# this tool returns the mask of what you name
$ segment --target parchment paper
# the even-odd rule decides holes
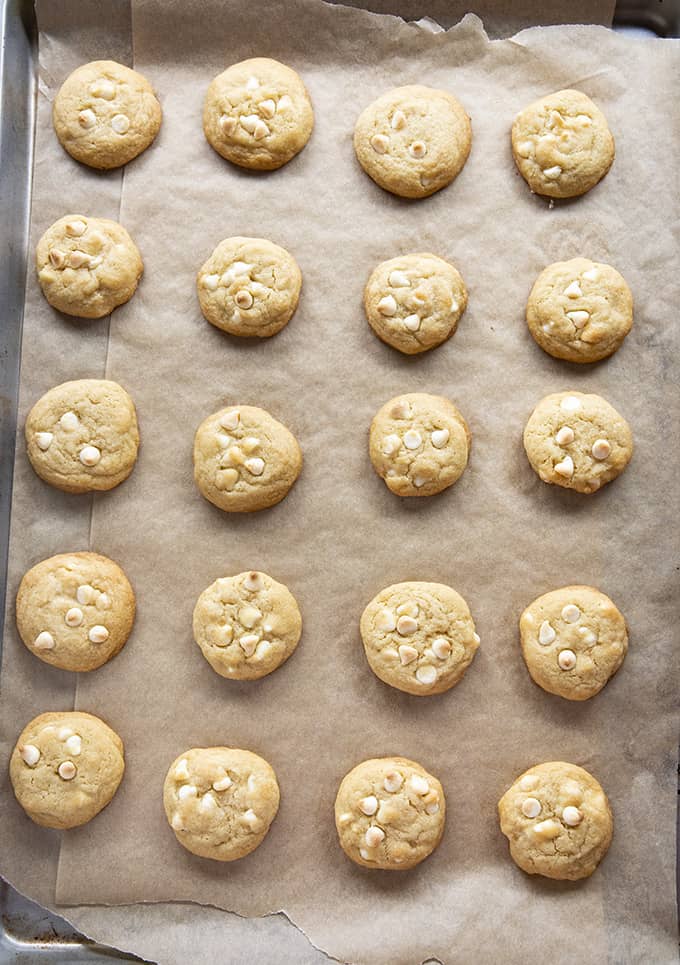
[[[303,0],[279,4],[133,2],[134,63],[160,91],[165,118],[157,143],[120,176],[97,176],[66,159],[52,138],[46,104],[41,104],[32,237],[67,209],[116,217],[131,231],[145,258],[145,276],[136,297],[106,322],[74,324],[49,310],[29,277],[21,415],[46,388],[64,379],[104,373],[122,383],[137,401],[143,442],[137,469],[120,489],[92,500],[63,496],[35,478],[18,446],[9,600],[27,566],[52,553],[88,545],[122,562],[137,591],[140,612],[132,639],[111,665],[77,680],[76,706],[98,713],[120,732],[126,744],[127,775],[113,803],[90,825],[63,835],[55,875],[56,836],[30,825],[2,779],[3,870],[20,889],[59,905],[186,900],[257,916],[282,909],[321,947],[342,960],[371,963],[524,961],[536,955],[565,962],[675,961],[674,859],[677,649],[677,414],[677,302],[678,116],[670,99],[678,70],[677,43],[633,43],[599,28],[533,30],[490,44],[475,16],[438,35],[398,20]],[[617,822],[613,848],[594,877],[577,885],[529,879],[513,866],[496,822],[495,803],[518,772],[536,761],[563,758],[593,770],[610,795]],[[267,840],[248,860],[222,867],[184,853],[165,823],[159,791],[169,762],[185,747],[214,743],[252,748],[273,763],[282,788],[282,808]],[[466,596],[483,643],[463,683],[447,694],[424,701],[386,688],[367,669],[357,622],[365,603],[386,583],[415,577],[449,582]],[[335,840],[331,806],[340,779],[359,759],[393,752],[415,757],[441,778],[450,808],[447,834],[433,857],[409,874],[366,873],[346,861]],[[352,124],[361,108],[387,87],[415,81],[453,89],[473,118],[472,156],[453,186],[423,202],[406,202],[383,193],[357,167],[351,147]],[[203,141],[199,115],[206,85],[225,64],[256,53],[278,57],[301,70],[315,103],[316,129],[307,149],[281,172],[257,176],[229,167]],[[619,603],[629,621],[632,647],[621,672],[597,699],[575,706],[544,693],[530,682],[519,653],[516,621],[525,604],[548,588],[582,580],[599,586]],[[219,405],[238,401],[262,404],[294,430],[307,457],[299,483],[279,508],[245,518],[227,517],[201,499],[191,481],[191,444],[196,425]],[[281,670],[255,684],[230,683],[214,675],[191,639],[191,613],[197,595],[214,578],[249,567],[264,569],[291,586],[306,622],[299,650]],[[636,324],[622,351],[603,365],[580,368],[550,359],[533,344],[522,317],[535,275],[549,262],[578,254],[609,261],[623,271],[636,297]],[[606,181],[583,199],[553,207],[530,194],[511,163],[508,130],[515,111],[541,93],[571,84],[602,105],[617,140],[617,159]],[[520,447],[523,425],[537,399],[562,387],[600,392],[629,418],[637,450],[627,474],[591,499],[540,484]],[[196,269],[220,239],[241,232],[268,237],[293,251],[305,278],[300,308],[287,329],[265,344],[245,345],[211,328],[201,317],[193,290]],[[448,394],[468,418],[474,438],[470,465],[456,487],[435,499],[398,501],[373,474],[367,455],[367,427],[381,402],[406,389]],[[364,278],[378,261],[409,250],[431,250],[456,262],[470,289],[470,304],[453,341],[421,358],[403,358],[374,339],[362,315]],[[3,760],[24,722],[42,709],[72,707],[73,679],[36,662],[16,638],[9,609],[2,680]],[[101,56],[94,23],[74,62]],[[224,936],[216,932],[205,942],[206,961],[224,959]],[[74,64],[44,79],[48,97]]]

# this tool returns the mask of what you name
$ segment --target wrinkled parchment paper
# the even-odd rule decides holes
[[[72,5],[40,7],[44,40],[32,237],[66,211],[120,218],[142,249],[146,272],[137,295],[108,321],[75,323],[49,310],[29,275],[19,418],[45,389],[65,379],[104,374],[123,383],[137,403],[143,442],[137,469],[121,488],[97,497],[67,497],[37,480],[18,446],[9,588],[10,602],[25,568],[54,552],[90,546],[123,564],[138,594],[138,620],[129,644],[111,664],[79,679],[37,662],[18,641],[9,608],[2,676],[2,760],[25,722],[40,710],[78,707],[102,715],[125,739],[128,772],[115,800],[93,823],[61,837],[31,825],[15,803],[2,773],[2,870],[17,888],[52,906],[189,900],[255,917],[282,909],[318,946],[341,960],[370,963],[525,961],[529,957],[578,962],[675,961],[676,616],[678,417],[676,355],[678,168],[674,150],[680,124],[670,100],[679,56],[676,42],[630,42],[598,27],[534,30],[491,44],[475,16],[438,35],[397,20],[305,0],[234,5],[138,0],[132,6],[133,60],[124,49],[121,7],[70,21],[80,27],[65,34],[57,15],[75,17]],[[592,879],[575,885],[528,878],[513,866],[496,822],[495,803],[517,773],[537,761],[562,758],[583,765],[601,780],[615,808],[616,832],[610,854]],[[167,766],[183,748],[215,743],[248,747],[272,762],[282,789],[281,811],[265,843],[245,861],[223,866],[193,857],[177,845],[162,813],[161,786]],[[370,673],[361,650],[357,621],[366,602],[388,582],[420,578],[449,582],[468,599],[483,644],[463,683],[443,696],[420,700],[387,688]],[[346,861],[336,842],[331,809],[340,778],[360,759],[394,752],[417,758],[442,780],[450,809],[446,836],[434,856],[409,874],[367,873]],[[452,89],[472,115],[474,139],[470,160],[454,185],[425,201],[407,202],[383,193],[357,167],[350,144],[354,120],[364,105],[389,86],[415,81]],[[301,71],[314,101],[317,127],[304,153],[279,172],[256,176],[227,165],[204,142],[199,119],[205,87],[226,64],[256,54],[279,57]],[[581,706],[545,694],[530,682],[519,653],[516,619],[529,600],[552,587],[580,581],[598,585],[618,602],[630,623],[631,648],[623,669],[599,697]],[[77,62],[107,55],[128,61],[148,76],[160,93],[165,118],[157,143],[121,174],[90,173],[62,154],[49,127],[49,97]],[[282,505],[251,517],[229,517],[202,500],[192,483],[191,450],[194,427],[220,404],[260,403],[294,430],[306,455],[303,475]],[[304,635],[296,655],[276,673],[252,685],[226,681],[214,674],[191,639],[191,614],[196,597],[214,578],[250,567],[265,569],[292,589],[303,609]],[[546,263],[580,254],[610,262],[624,273],[636,297],[636,323],[621,352],[598,366],[578,367],[549,358],[530,340],[522,314],[532,282]],[[513,114],[536,95],[569,85],[585,90],[604,109],[617,141],[617,159],[608,178],[585,198],[553,206],[531,195],[511,164],[508,131]],[[629,418],[637,449],[626,475],[590,499],[540,484],[521,451],[522,426],[539,397],[563,387],[600,392]],[[460,406],[474,433],[470,465],[456,487],[431,500],[399,500],[372,474],[366,444],[369,419],[386,399],[407,389],[447,394]],[[238,233],[267,236],[293,252],[305,278],[299,311],[284,332],[263,344],[243,344],[204,322],[194,294],[194,272],[221,238]],[[425,356],[405,359],[373,337],[360,307],[364,280],[377,261],[411,250],[430,250],[455,262],[470,288],[470,305],[453,340]],[[123,934],[117,909],[71,909],[67,916],[90,931],[152,957],[164,949],[144,929],[159,909],[132,909]],[[167,919],[181,938],[162,961],[180,961],[187,934],[195,953],[199,922],[210,922],[203,960],[243,960],[216,912],[172,906]]]

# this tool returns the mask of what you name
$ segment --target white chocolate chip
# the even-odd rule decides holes
[[[256,125],[261,121],[257,114],[251,114],[240,117],[239,121],[240,125],[250,134],[254,134]]]
[[[359,807],[364,814],[368,816],[375,814],[378,808],[378,800],[373,794],[362,799],[359,803]]]
[[[81,754],[82,746],[82,740],[80,736],[75,734],[66,739],[65,746],[66,750],[73,756],[78,756]]]
[[[69,609],[65,615],[65,623],[70,627],[76,627],[80,626],[83,620],[83,614],[82,610],[76,607],[74,607]]]
[[[570,298],[574,298],[581,297],[583,293],[578,281],[574,280],[566,289],[565,287],[563,294],[567,295]]]
[[[262,612],[254,606],[246,606],[241,609],[238,615],[240,623],[246,628],[251,629],[262,617]]]
[[[527,791],[535,788],[539,781],[537,776],[529,774],[525,774],[521,779],[519,783],[519,787],[523,790]]]
[[[360,847],[359,851],[360,855],[363,860],[368,861],[373,860],[372,856],[370,854],[366,849]]]
[[[247,657],[252,656],[260,639],[257,634],[246,634],[239,638],[238,642]]]
[[[123,114],[115,114],[111,120],[111,126],[116,133],[123,135],[129,130],[130,124],[129,118]]]
[[[535,797],[527,797],[523,802],[521,806],[522,813],[528,818],[535,818],[540,814],[541,808],[540,802]]]
[[[605,460],[611,454],[611,444],[605,439],[597,439],[593,445],[591,451],[593,458],[599,461]]]
[[[385,838],[385,832],[380,828],[376,826],[370,826],[365,833],[365,839],[366,845],[370,848],[374,848],[379,846]]]
[[[517,145],[517,152],[521,157],[528,158],[534,154],[534,146],[533,142],[529,141],[524,141]]]
[[[566,806],[562,812],[562,819],[565,824],[571,827],[574,827],[581,823],[583,816],[580,810],[574,806]]]
[[[392,295],[387,295],[380,299],[377,305],[377,310],[384,316],[390,317],[396,314],[397,310],[397,305],[396,301]]]
[[[547,819],[534,825],[533,831],[536,836],[543,839],[549,840],[553,839],[559,835],[561,831],[559,823],[553,819]]]
[[[66,257],[62,251],[53,247],[49,252],[49,260],[53,267],[58,268],[56,269],[63,267],[66,261]]]
[[[233,636],[233,627],[229,624],[225,624],[217,629],[217,638],[213,641],[216,646],[223,647],[227,647],[231,643]]]
[[[574,473],[574,464],[572,459],[570,456],[566,456],[563,460],[557,463],[554,467],[555,472],[569,479]]]
[[[267,136],[271,133],[269,128],[266,123],[262,120],[258,119],[254,127],[253,136],[255,140],[260,140]]]
[[[375,625],[377,629],[383,632],[393,632],[396,628],[396,621],[394,613],[391,609],[384,608],[376,614]]]
[[[28,767],[34,767],[38,762],[41,756],[39,749],[35,745],[27,744],[20,747],[20,753],[21,757]]]
[[[418,624],[416,620],[409,616],[405,615],[400,617],[397,622],[397,632],[403,636],[408,636],[414,634],[418,628]]]
[[[34,642],[34,647],[37,649],[53,649],[55,646],[55,642],[53,636],[47,631],[43,631],[39,633]]]
[[[443,660],[447,658],[450,654],[452,649],[450,642],[441,636],[433,641],[431,648],[433,653],[438,659]]]
[[[558,655],[558,664],[561,669],[566,671],[574,669],[576,662],[576,655],[571,649],[564,649]]]
[[[592,268],[582,273],[582,278],[590,281],[594,281],[598,280],[599,276],[599,272],[596,268]]]
[[[581,400],[574,396],[565,396],[560,403],[560,407],[563,411],[574,412],[581,408]]]
[[[111,100],[115,98],[115,85],[109,80],[103,79],[90,85],[90,93],[93,97]]]
[[[248,453],[255,451],[260,445],[260,441],[257,437],[249,436],[242,440],[241,444],[243,449]]]
[[[582,329],[586,325],[590,318],[590,313],[584,310],[567,311],[566,315],[578,330]]]
[[[240,420],[240,414],[239,410],[232,410],[226,413],[220,418],[219,423],[224,429],[234,430],[238,427]]]
[[[79,237],[83,235],[87,229],[87,224],[83,220],[77,219],[66,224],[66,233],[72,237]]]
[[[436,681],[438,674],[436,668],[430,665],[425,665],[417,668],[415,676],[417,680],[424,685],[431,685]]]
[[[66,741],[74,732],[68,727],[63,727],[58,730],[57,736],[60,741]]]
[[[261,591],[264,587],[264,581],[261,574],[255,571],[251,571],[245,578],[243,584],[246,589],[253,592]]]
[[[206,812],[213,810],[217,807],[217,803],[212,793],[206,792],[200,799],[198,803],[199,810]]]
[[[427,149],[425,142],[420,140],[410,143],[408,150],[410,155],[414,158],[419,159],[425,156]]]
[[[42,451],[46,451],[50,446],[52,442],[53,438],[53,434],[49,432],[38,432],[36,435],[36,442],[38,446]]]
[[[58,768],[58,775],[64,780],[71,780],[77,775],[77,769],[73,762],[69,761],[63,761]]]
[[[421,322],[420,318],[417,314],[413,313],[404,317],[403,322],[404,327],[409,331],[416,332],[420,327]]]
[[[420,475],[415,475],[413,478],[413,483],[416,488],[420,488],[426,484],[429,481],[427,477]]]
[[[583,641],[586,646],[590,646],[594,645],[597,641],[597,637],[595,633],[590,629],[586,627],[579,627],[578,630],[579,635],[582,637]]]
[[[371,146],[376,153],[383,154],[387,152],[389,145],[389,138],[386,136],[381,134],[377,134],[370,138],[370,142]]]
[[[401,446],[401,440],[399,436],[395,434],[390,434],[383,439],[381,451],[385,455],[391,455],[398,451]]]
[[[184,823],[179,813],[175,813],[172,818],[171,825],[173,829],[177,831],[184,830]]]
[[[266,99],[259,103],[259,110],[262,115],[270,120],[275,115],[277,107],[276,102],[271,99]]]
[[[247,789],[249,793],[254,794],[257,788],[258,783],[254,775],[250,774],[247,781]]]
[[[553,180],[558,179],[562,172],[562,167],[556,165],[542,171],[543,174],[546,179]]]
[[[418,655],[418,651],[414,647],[407,645],[401,645],[398,649],[400,661],[402,665],[406,665],[417,659]]]
[[[410,287],[410,281],[404,272],[400,270],[393,270],[390,274],[388,278],[389,285],[394,288]]]
[[[202,283],[203,287],[210,291],[214,291],[218,288],[220,277],[218,274],[209,274],[203,276]]]
[[[556,633],[554,629],[548,621],[543,621],[540,628],[538,638],[540,645],[546,646],[552,643],[556,637]]]
[[[409,601],[399,605],[396,610],[398,616],[406,615],[408,616],[417,617],[419,613],[419,605],[413,600]]]
[[[241,289],[235,296],[235,301],[239,308],[246,310],[252,307],[254,300],[252,295],[247,289]]]
[[[263,474],[265,467],[265,463],[263,459],[259,457],[253,457],[245,460],[245,467],[253,476],[260,476]]]
[[[82,464],[88,467],[93,467],[100,461],[101,453],[97,447],[89,445],[82,448],[79,454],[79,458]]]
[[[440,429],[434,430],[431,434],[431,441],[433,446],[438,449],[443,448],[449,440],[450,434],[449,430],[445,428],[446,429]]]
[[[390,123],[392,129],[397,130],[402,130],[406,123],[406,116],[404,112],[400,110],[396,110],[393,114]]]
[[[386,774],[383,783],[385,790],[390,793],[396,793],[401,787],[403,783],[403,775],[396,771],[391,771]]]
[[[251,829],[255,829],[260,823],[260,820],[257,815],[252,809],[247,809],[243,816],[244,821]]]
[[[76,414],[70,411],[62,415],[59,421],[61,428],[67,431],[75,430],[79,425],[79,420]]]
[[[439,812],[440,807],[438,801],[432,801],[426,805],[425,809],[426,813],[431,815]]]
[[[575,434],[572,428],[568,426],[562,426],[557,433],[555,437],[556,443],[560,446],[565,446],[571,444],[574,440]]]
[[[96,114],[90,109],[84,109],[78,113],[78,119],[80,126],[87,130],[92,128],[96,122]]]
[[[353,816],[351,812],[345,812],[338,817],[338,823],[343,826],[349,823],[353,820]]]
[[[109,636],[109,631],[104,625],[95,625],[89,630],[88,637],[91,642],[97,644],[105,642]]]
[[[247,90],[254,90],[259,88],[260,83],[257,77],[253,75],[250,75],[245,85]]]
[[[410,777],[409,783],[413,791],[420,796],[426,795],[430,789],[429,783],[420,775],[415,774]]]
[[[175,780],[189,780],[188,760],[183,757],[177,765],[174,772],[174,776]]]
[[[229,776],[225,774],[225,776],[214,781],[212,787],[215,791],[220,792],[226,790],[231,787],[233,782]]]
[[[287,110],[293,107],[293,103],[291,98],[288,94],[284,94],[283,96],[279,98],[277,106],[277,111],[282,110]]]
[[[189,784],[187,784],[182,786],[178,789],[177,794],[179,800],[185,800],[191,797],[196,797],[198,792],[196,786]]]
[[[590,116],[586,114],[580,114],[576,116],[575,121],[581,126],[586,127],[592,125],[592,120]]]
[[[403,440],[405,447],[411,450],[418,449],[422,444],[422,436],[417,430],[411,429],[404,434]]]
[[[568,604],[563,607],[561,613],[562,619],[569,623],[574,623],[578,622],[581,616],[581,611],[575,604]]]
[[[473,637],[476,643],[479,644],[480,644],[481,640],[480,636],[475,632],[473,632]]]
[[[88,267],[90,264],[90,255],[77,249],[70,253],[68,260],[69,266],[75,269],[78,269],[82,267]]]
[[[237,126],[237,119],[232,116],[225,114],[220,117],[219,122],[220,128],[225,135],[232,135]]]
[[[90,584],[83,584],[78,587],[76,593],[76,598],[79,603],[85,605],[90,605],[96,598],[97,592]]]
[[[391,409],[390,416],[395,419],[407,419],[411,414],[411,409],[409,403],[405,400],[399,400]]]

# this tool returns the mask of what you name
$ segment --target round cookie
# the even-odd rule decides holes
[[[522,652],[531,677],[544,690],[570,700],[585,700],[597,694],[620,667],[627,653],[628,641],[625,620],[613,602],[604,594],[593,587],[576,585],[564,587],[547,593],[534,600],[524,611],[519,622]]]
[[[22,641],[33,654],[48,664],[70,671],[91,671],[105,664],[121,650],[130,635],[135,617],[135,594],[123,570],[113,561],[96,553],[82,552],[56,555],[35,565],[23,576],[16,599],[16,622]]]
[[[534,193],[554,198],[569,198],[584,194],[596,185],[609,171],[615,157],[615,145],[605,117],[596,105],[582,92],[566,89],[546,96],[532,103],[518,114],[513,123],[511,135],[513,155],[517,168]]]
[[[305,147],[312,133],[314,118],[310,97],[300,76],[288,66],[270,58],[253,58],[235,64],[214,78],[207,91],[203,112],[203,127],[206,139],[218,154],[239,166],[257,170],[275,170],[287,163]]]
[[[613,819],[606,795],[595,778],[579,766],[563,762],[549,762],[536,765],[520,775],[501,799],[498,806],[501,830],[508,839],[511,857],[524,872],[560,880],[578,880],[591,875],[608,850],[613,835]]]
[[[51,389],[33,406],[26,419],[25,430],[28,457],[35,472],[47,483],[65,492],[78,493],[110,490],[125,480],[131,473],[137,457],[139,437],[135,406],[129,394],[114,381],[87,379],[63,383]]]
[[[470,119],[459,101],[448,92],[419,85],[408,85],[390,90],[371,103],[359,116],[354,130],[354,146],[357,159],[366,173],[382,188],[401,197],[424,198],[445,187],[453,181],[462,169],[470,152],[472,135]]]
[[[146,78],[136,71],[113,61],[94,61],[78,68],[69,75],[58,92],[53,105],[53,124],[58,139],[67,152],[76,160],[97,169],[112,169],[125,164],[143,152],[155,139],[161,124],[162,112],[152,86]]]
[[[524,432],[524,446],[532,468],[544,482],[590,494],[621,474],[630,460],[633,450],[631,430],[627,422],[611,405],[598,395],[575,392],[559,392],[547,396],[539,402],[529,419]]]
[[[445,798],[441,783],[418,763],[402,757],[389,757],[362,761],[342,779],[335,802],[335,821],[340,845],[347,856],[358,865],[367,868],[389,870],[408,870],[427,858],[441,842],[445,823]]]
[[[111,801],[122,779],[125,766],[123,744],[119,736],[99,718],[84,711],[43,713],[32,720],[23,730],[12,753],[9,768],[11,783],[17,800],[31,820],[45,828],[68,829],[87,823]]]
[[[532,336],[541,348],[554,357],[578,363],[588,363],[598,361],[612,355],[621,345],[632,327],[633,317],[633,300],[631,292],[623,277],[611,266],[580,257],[550,265],[538,276],[529,297],[526,310],[526,320]]]
[[[364,291],[364,307],[369,324],[381,340],[408,355],[420,353],[439,345],[453,335],[467,304],[467,292],[462,277],[453,265],[434,255],[427,253],[417,253],[391,259],[378,265],[369,278]]]
[[[118,306],[128,301],[135,292],[143,270],[143,263],[139,251],[126,230],[118,222],[76,214],[63,217],[48,228],[38,243],[36,251],[36,265],[40,287],[49,304],[59,311],[71,316],[86,318],[100,318],[109,314]]]
[[[400,496],[429,496],[440,492],[457,481],[467,465],[471,437],[467,424],[459,411],[448,399],[424,393],[410,393],[393,398],[380,409],[371,423],[369,439],[370,457],[375,471],[385,482],[390,491]]]
[[[296,439],[286,427],[261,408],[241,405],[221,409],[202,422],[195,435],[193,458],[195,481],[202,495],[219,508],[227,512],[250,512],[272,507],[284,498],[298,477],[302,467],[302,453]]]
[[[223,747],[191,749],[180,755],[171,766],[164,781],[163,802],[168,821],[179,843],[195,855],[220,861],[233,861],[250,853],[262,843],[278,811],[280,795],[275,773],[265,760],[250,751]]]
[[[360,620],[360,630],[368,662],[376,676],[389,685],[411,694],[425,696],[444,692],[459,683],[473,659],[480,642],[467,603],[455,590],[444,584],[413,581],[391,585],[381,591],[366,607]]]
[[[250,571],[217,580],[201,594],[194,609],[193,620],[194,637],[204,656],[216,672],[224,677],[240,680],[258,679],[277,669],[295,650],[302,632],[302,619],[296,600],[287,588],[262,572]]]
[[[302,282],[301,272],[294,258],[283,248],[265,239],[240,237],[232,237],[222,241],[201,268],[197,277],[197,290],[202,313],[209,322],[218,328],[237,336],[269,337],[280,331],[288,322],[297,308]]]

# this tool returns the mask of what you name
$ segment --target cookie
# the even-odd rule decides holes
[[[25,430],[28,457],[35,472],[47,483],[65,492],[78,493],[110,490],[125,480],[134,468],[139,445],[139,435],[135,406],[129,394],[115,382],[107,380],[85,379],[61,384],[51,389],[33,406],[26,419]]]
[[[580,493],[591,494],[621,474],[631,459],[633,448],[631,431],[627,422],[611,405],[598,395],[570,391],[551,394],[540,401],[530,417],[524,431],[524,446],[531,466],[544,482],[575,490]]]
[[[213,79],[207,91],[203,112],[203,127],[206,139],[219,155],[239,166],[257,170],[275,170],[287,163],[305,147],[312,133],[314,116],[310,97],[300,76],[288,66],[270,58],[254,58],[234,64]]]
[[[195,481],[202,495],[217,507],[227,512],[251,512],[271,507],[281,501],[287,494],[299,475],[302,467],[302,453],[296,439],[286,427],[261,408],[241,405],[224,408],[205,419],[196,432],[193,451]]]
[[[125,768],[123,743],[118,735],[101,719],[84,711],[43,713],[32,720],[23,730],[12,753],[9,768],[10,778],[16,799],[32,821],[41,826],[56,829],[69,829],[85,824],[98,814],[111,800],[119,787]]]
[[[135,594],[123,570],[113,561],[96,553],[80,552],[56,555],[35,565],[23,576],[16,599],[16,618],[18,631],[23,642],[34,655],[48,664],[70,671],[91,671],[105,664],[121,650],[130,635],[135,617]]]
[[[453,265],[432,254],[418,253],[390,259],[377,266],[369,278],[364,291],[364,307],[369,324],[381,340],[408,355],[424,352],[441,344],[453,335],[467,304],[467,292],[462,277]]]
[[[607,852],[613,835],[613,820],[607,797],[597,780],[581,767],[566,762],[549,762],[536,765],[522,774],[502,797],[498,806],[501,830],[508,839],[512,859],[524,872],[561,880],[578,880],[591,875]]]
[[[354,147],[357,158],[364,171],[382,188],[401,197],[424,198],[449,185],[461,171],[469,155],[472,137],[470,119],[459,101],[448,92],[419,85],[411,85],[393,89],[379,97],[362,112],[356,123],[354,134]]]
[[[427,858],[441,842],[445,823],[445,798],[441,783],[418,763],[402,757],[389,757],[362,761],[342,779],[335,802],[335,822],[340,844],[347,857],[364,868],[391,870],[408,870]]]
[[[197,279],[197,290],[202,313],[209,322],[218,328],[237,336],[269,337],[280,331],[292,317],[297,307],[302,281],[301,272],[294,258],[283,248],[265,239],[240,237],[224,239],[200,269]]]
[[[533,681],[548,692],[570,700],[586,700],[597,694],[621,666],[627,652],[628,642],[625,620],[613,602],[604,594],[593,587],[577,585],[564,587],[547,593],[539,597],[525,609],[519,622],[522,652]]]
[[[596,105],[582,92],[566,89],[546,96],[531,104],[517,115],[513,123],[511,135],[513,156],[518,170],[534,193],[554,198],[569,198],[584,194],[596,185],[609,171],[615,157],[615,145],[605,117]]]
[[[179,843],[194,855],[219,861],[231,861],[241,858],[255,850],[263,841],[278,811],[280,795],[275,773],[265,760],[250,751],[224,747],[193,748],[180,755],[171,766],[164,781],[163,802],[168,821]]]
[[[125,164],[140,154],[153,142],[161,126],[162,110],[152,86],[146,78],[136,71],[113,61],[94,61],[78,68],[70,74],[61,87],[53,103],[53,124],[58,139],[67,152],[76,160],[96,169],[113,169]]]
[[[580,257],[550,265],[538,277],[529,296],[526,311],[526,319],[531,334],[540,347],[549,354],[557,358],[579,363],[595,362],[612,355],[621,345],[632,327],[633,317],[633,300],[631,292],[623,277],[611,266]]]
[[[429,496],[440,492],[456,482],[467,465],[471,436],[467,424],[459,411],[448,399],[424,393],[412,393],[394,397],[380,409],[371,423],[369,439],[370,457],[375,471],[385,482],[390,491],[400,496]]]
[[[40,287],[49,304],[59,311],[68,315],[85,318],[100,318],[109,314],[118,306],[128,301],[135,292],[143,271],[143,263],[139,251],[126,230],[118,222],[76,214],[63,217],[53,224],[41,237],[36,250],[36,265]]]
[[[193,631],[195,640],[206,659],[217,673],[224,677],[240,680],[258,679],[277,669],[295,650],[301,636],[302,621],[297,602],[287,587],[261,572],[250,571],[217,580],[200,595],[193,613]]]
[[[467,603],[455,590],[445,584],[413,581],[391,585],[381,591],[366,607],[360,620],[360,629],[367,659],[372,670],[385,683],[407,693],[423,696],[441,693],[455,686],[461,679],[473,659],[480,642]]]

